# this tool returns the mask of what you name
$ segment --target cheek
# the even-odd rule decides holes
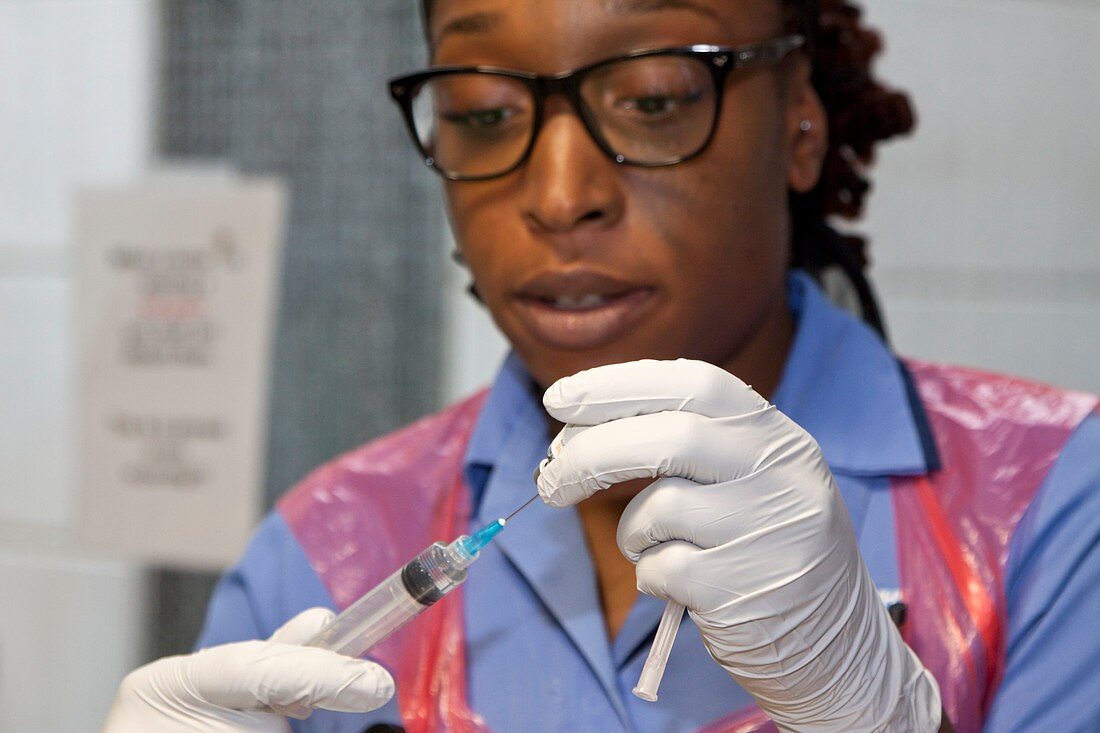
[[[507,196],[497,190],[498,184],[488,182],[479,184],[446,184],[445,195],[448,217],[456,240],[483,299],[492,299],[497,285],[501,283],[507,271],[523,254],[520,247],[507,245],[519,241],[516,233],[517,219],[511,208],[501,203]]]
[[[636,209],[645,220],[644,228],[652,230],[669,248],[668,256],[676,263],[670,276],[688,283],[770,276],[782,276],[788,258],[789,218],[785,178],[772,145],[759,145],[755,149],[732,145],[717,145],[701,158],[683,165],[676,173],[676,184],[648,194]]]
[[[476,233],[475,212],[470,204],[471,195],[470,184],[458,185],[453,182],[445,182],[444,187],[444,198],[447,216],[456,240],[466,257],[471,256],[470,235],[472,231]]]
[[[698,159],[682,165],[676,172],[675,184],[647,193],[638,211],[662,244],[654,253],[661,255],[670,306],[659,328],[678,342],[669,346],[685,354],[717,362],[740,349],[769,314],[777,298],[781,298],[789,257],[789,219],[786,182],[774,144],[743,145],[716,138],[716,145]]]
[[[671,237],[679,228],[696,240],[724,240],[743,255],[773,251],[776,244],[782,245],[787,235],[788,223],[786,169],[782,144],[784,124],[781,111],[774,101],[778,93],[771,79],[763,76],[735,86],[727,95],[717,128],[709,146],[698,158],[667,170],[669,183],[663,190],[646,191],[641,185],[635,187],[646,198],[637,209],[658,230]]]

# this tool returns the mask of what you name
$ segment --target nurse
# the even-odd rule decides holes
[[[299,731],[427,730],[698,731],[820,731],[1091,730],[1100,722],[1100,695],[1088,685],[1100,656],[1100,636],[1088,631],[1100,610],[1100,422],[1093,397],[988,374],[898,360],[871,327],[829,303],[807,266],[875,326],[878,317],[852,248],[824,225],[826,214],[858,213],[873,144],[912,125],[907,103],[870,80],[864,68],[876,45],[845,3],[784,0],[437,0],[425,5],[432,69],[394,81],[391,89],[427,162],[442,175],[451,222],[476,292],[514,348],[490,390],[323,466],[287,495],[216,591],[198,654],[157,661],[126,678],[105,730],[281,730],[288,714]],[[484,556],[461,592],[376,652],[387,668],[298,646],[339,610],[426,543],[505,514],[531,495],[531,470],[563,423],[582,426],[538,480],[545,506],[528,509]],[[685,604],[695,628],[681,632],[656,705],[629,696],[665,601]]]

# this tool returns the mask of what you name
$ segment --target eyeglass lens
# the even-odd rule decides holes
[[[584,77],[579,90],[585,115],[606,149],[626,162],[650,165],[673,163],[697,153],[708,141],[715,115],[716,92],[710,71],[703,61],[689,56],[655,55],[622,61],[595,68]],[[420,144],[441,171],[463,177],[487,177],[506,172],[520,161],[531,141],[536,122],[535,99],[526,81],[504,75],[482,72],[461,72],[432,77],[414,91],[412,106],[414,124]]]

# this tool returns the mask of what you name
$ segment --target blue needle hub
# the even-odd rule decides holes
[[[495,536],[505,527],[506,519],[496,519],[463,540],[463,548],[471,555],[475,555],[492,541]]]

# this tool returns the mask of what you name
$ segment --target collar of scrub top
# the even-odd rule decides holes
[[[796,269],[788,279],[788,302],[797,319],[796,335],[778,386],[771,400],[774,405],[816,438],[833,473],[867,477],[922,475],[939,468],[939,459],[931,435],[929,423],[907,368],[870,327],[829,302],[810,275]]]
[[[924,414],[905,368],[871,329],[828,302],[811,277],[794,270],[788,280],[788,301],[797,321],[795,338],[772,402],[816,438],[833,473],[861,478],[924,474],[939,466]],[[665,603],[640,594],[617,638],[608,643],[591,562],[577,561],[586,556],[584,535],[575,509],[531,508],[494,541],[557,620],[594,671],[617,708],[623,707],[615,680],[616,670],[650,639]],[[512,511],[533,494],[532,470],[543,456],[549,439],[538,388],[514,353],[509,355],[491,388],[469,444],[464,463],[464,476],[470,488],[474,522],[482,525]]]

